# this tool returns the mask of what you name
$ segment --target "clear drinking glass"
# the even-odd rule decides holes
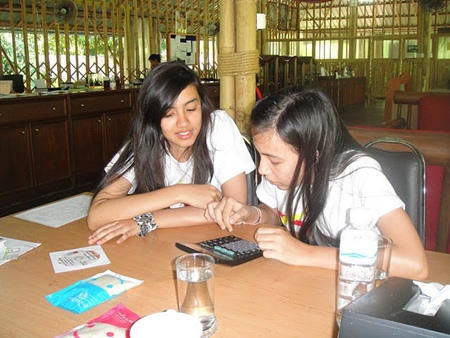
[[[390,238],[385,236],[379,235],[378,238],[378,246],[377,265],[376,276],[377,284],[384,280],[388,278],[389,274],[390,265],[391,257],[393,242]]]
[[[218,321],[215,315],[214,304],[214,266],[215,262],[213,257],[207,254],[195,253],[179,256],[176,261],[178,304],[179,312],[195,316],[201,321],[203,328],[203,333],[202,337],[210,337],[217,329],[218,325]]]

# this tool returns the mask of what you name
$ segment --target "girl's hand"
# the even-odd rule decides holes
[[[177,189],[180,189],[181,203],[205,210],[208,204],[214,202],[219,202],[222,197],[222,192],[212,185],[202,184],[176,184]]]
[[[209,203],[205,211],[205,217],[208,221],[212,221],[218,224],[222,230],[227,230],[231,232],[233,228],[233,225],[240,224],[252,216],[252,208],[246,205],[239,202],[233,198],[229,197],[223,197],[221,201],[213,203]]]
[[[290,265],[303,265],[301,261],[304,255],[305,257],[307,244],[302,243],[291,235],[284,227],[270,228],[261,227],[257,229],[254,237],[261,250],[263,250],[263,257],[275,259]]]
[[[103,244],[116,237],[121,236],[115,243],[120,244],[130,237],[136,236],[141,231],[135,220],[130,219],[113,222],[100,227],[89,236],[88,242],[91,246],[95,244],[99,245]]]

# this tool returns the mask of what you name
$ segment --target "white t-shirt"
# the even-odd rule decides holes
[[[337,238],[341,230],[348,225],[348,212],[351,208],[358,207],[363,207],[371,209],[375,222],[382,216],[395,209],[400,207],[404,208],[404,204],[396,194],[392,186],[381,170],[381,168],[377,161],[367,156],[362,156],[349,165],[339,177],[329,183],[329,194],[322,214],[318,219],[316,224],[322,233],[327,236],[333,238]],[[270,183],[263,177],[261,182],[257,188],[257,195],[260,201],[270,207],[278,210],[282,223],[289,228],[285,205],[288,191],[279,189]],[[301,200],[294,215],[294,223],[297,232],[301,225],[304,214]]]
[[[255,165],[245,144],[241,134],[236,125],[229,115],[225,111],[219,110],[215,110],[211,116],[212,122],[210,131],[207,136],[207,146],[209,150],[214,169],[214,174],[210,183],[220,190],[223,183],[243,172],[249,173],[255,169]],[[186,162],[180,163],[169,154],[165,156],[165,185],[168,186],[183,183],[187,184],[192,183],[193,161],[192,157]],[[134,167],[122,175],[133,185],[128,192],[130,194],[134,192],[136,187]],[[113,165],[118,159],[120,152],[113,157],[110,163],[106,166],[105,171],[108,172]],[[180,205],[175,205],[171,207],[176,207]]]

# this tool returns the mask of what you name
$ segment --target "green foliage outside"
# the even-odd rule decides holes
[[[64,35],[60,35],[59,41],[57,41],[56,34],[49,34],[47,37],[48,51],[45,50],[44,38],[42,34],[37,34],[35,39],[35,35],[29,35],[27,43],[23,38],[23,33],[15,33],[15,39],[13,40],[12,32],[0,32],[1,60],[4,74],[12,74],[16,73],[25,75],[27,66],[25,56],[26,46],[28,49],[28,54],[30,65],[27,65],[31,68],[29,71],[33,80],[39,78],[45,78],[45,55],[52,56],[54,60],[56,57],[65,58],[67,54],[78,58],[81,62],[85,62],[86,56],[104,56],[109,54],[105,47],[104,41],[95,36],[89,36],[88,47],[86,47],[86,37],[83,35],[69,35],[68,40],[69,51],[66,50],[66,43]],[[113,37],[108,37],[108,49],[111,51],[114,45]],[[36,70],[35,61],[38,60],[40,67],[38,73]],[[49,65],[51,69],[53,65]],[[118,40],[115,45],[118,45]],[[103,65],[98,66],[103,67]]]

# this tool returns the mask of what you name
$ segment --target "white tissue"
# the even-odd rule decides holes
[[[439,309],[441,305],[445,300],[450,299],[450,285],[446,285],[444,286],[438,283],[428,283],[413,281],[416,285],[420,288],[421,294],[416,297],[410,301],[406,307],[406,310],[429,316],[434,316]]]

